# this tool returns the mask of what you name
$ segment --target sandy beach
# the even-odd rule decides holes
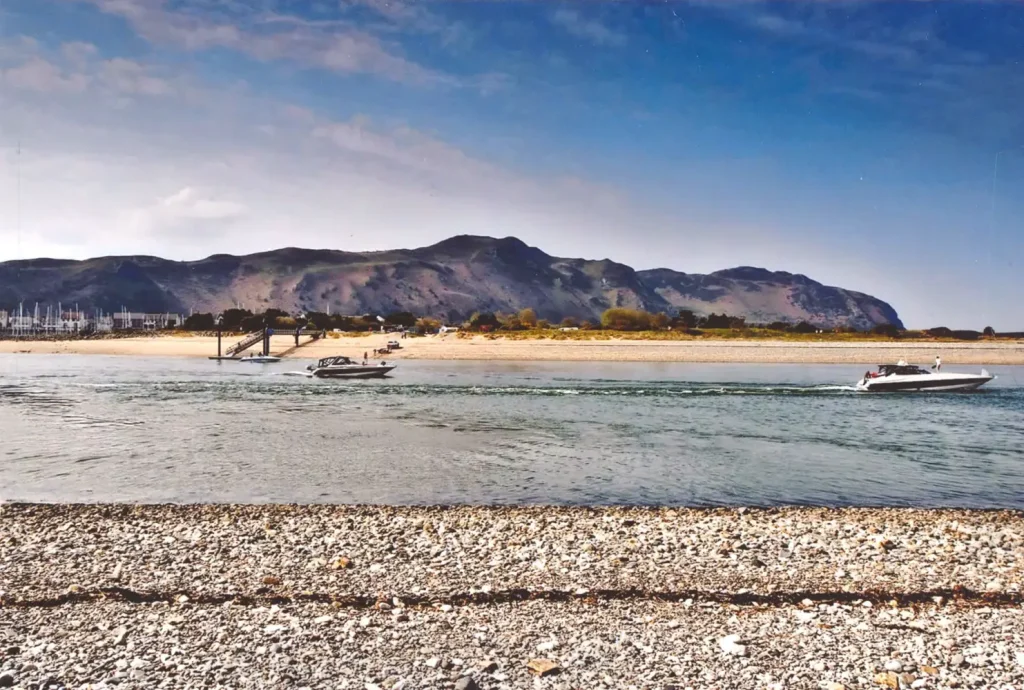
[[[1024,342],[868,342],[737,340],[632,340],[628,339],[590,340],[505,339],[480,336],[468,337],[448,334],[401,340],[402,349],[386,356],[391,359],[549,361],[590,361],[862,364],[868,366],[905,359],[913,363],[929,364],[937,354],[949,365],[1024,365]],[[194,357],[207,357],[217,354],[216,337],[176,335],[119,339],[60,341],[0,341],[0,353],[44,353]],[[338,354],[359,358],[385,345],[394,335],[374,335],[330,337],[295,348],[293,337],[280,335],[272,337],[271,353],[287,357],[309,359]],[[234,335],[223,339],[225,349],[240,338]]]
[[[425,687],[471,689],[682,688],[1020,688],[1024,682],[1024,519],[1019,513],[882,509],[675,510],[665,509],[283,506],[0,505],[0,677],[13,687],[319,687],[397,690]]]

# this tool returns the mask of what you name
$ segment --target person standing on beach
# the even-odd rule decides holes
[[[935,359],[935,363],[933,367],[936,371],[937,372],[941,370],[941,360],[940,356],[937,355]]]

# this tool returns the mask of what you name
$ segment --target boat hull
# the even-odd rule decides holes
[[[926,377],[932,380],[909,380],[917,377],[908,377],[904,380],[888,381],[883,378],[860,382],[857,386],[858,390],[865,392],[937,392],[968,391],[977,389],[995,378],[994,376],[964,376],[938,379],[934,377]]]
[[[312,372],[312,376],[316,378],[329,379],[358,379],[381,378],[385,376],[395,368],[394,366],[375,366],[371,367],[361,367],[344,370],[340,369],[317,369]]]

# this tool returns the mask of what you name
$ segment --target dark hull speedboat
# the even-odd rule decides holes
[[[947,373],[927,370],[901,362],[895,365],[880,365],[878,372],[866,374],[864,378],[856,384],[856,390],[864,392],[941,392],[974,390],[996,378],[983,369],[980,374]]]
[[[307,370],[312,377],[330,379],[336,378],[343,379],[355,379],[382,378],[395,369],[397,365],[388,365],[383,361],[375,365],[356,363],[347,357],[338,356],[324,358],[309,366]]]

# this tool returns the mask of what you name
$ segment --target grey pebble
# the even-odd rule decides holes
[[[455,690],[479,690],[479,686],[471,676],[463,676],[455,683]]]

